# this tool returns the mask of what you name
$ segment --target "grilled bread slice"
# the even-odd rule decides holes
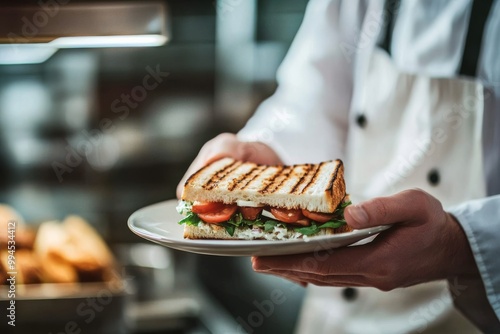
[[[239,200],[250,201],[273,207],[292,209],[304,209],[314,212],[333,213],[346,195],[343,164],[341,160],[328,161],[317,164],[304,164],[288,166],[271,166],[259,165],[254,163],[237,161],[230,158],[223,158],[204,167],[190,177],[186,182],[182,196],[183,200],[192,201],[234,203]]]

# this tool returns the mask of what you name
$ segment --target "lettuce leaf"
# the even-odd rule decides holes
[[[336,221],[330,221],[323,224],[319,226],[320,230],[322,228],[338,228],[346,224],[346,221],[344,220],[340,220]]]
[[[203,221],[195,214],[191,212],[189,212],[186,217],[179,221],[178,223],[182,225],[183,224],[194,226],[198,226],[199,223]]]
[[[330,221],[319,225],[313,221],[310,226],[304,227],[295,227],[294,230],[295,231],[307,236],[312,235],[317,233],[321,230],[319,229],[328,228],[338,228],[346,224],[346,220],[340,220],[336,221]]]
[[[230,236],[233,236],[236,228],[243,227],[251,228],[256,227],[263,228],[265,225],[261,218],[256,219],[255,221],[249,220],[244,219],[241,213],[237,213],[229,220],[228,221],[221,224],[226,230]]]
[[[304,227],[295,227],[293,231],[298,232],[304,235],[308,236],[316,233],[320,231],[319,230],[318,226],[314,223],[313,222],[310,226]]]
[[[272,220],[267,220],[264,224],[264,230],[265,232],[269,232],[273,230],[278,225],[278,221]]]
[[[226,223],[224,223],[222,224],[226,231],[230,236],[233,236],[235,231],[235,227],[236,228],[234,225]]]

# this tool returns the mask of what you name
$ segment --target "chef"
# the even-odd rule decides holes
[[[500,59],[500,1],[476,0],[344,0],[313,0],[309,3],[302,25],[278,73],[279,86],[275,94],[263,103],[238,135],[223,134],[206,143],[186,174],[215,159],[225,156],[267,164],[311,163],[342,158],[346,167],[346,186],[355,205],[346,210],[346,221],[353,227],[360,228],[384,224],[394,225],[369,244],[330,252],[288,257],[253,258],[254,270],[282,276],[302,284],[310,283],[297,329],[298,333],[472,333],[497,331],[500,317],[500,198]],[[315,259],[317,266],[303,266],[306,258]]]

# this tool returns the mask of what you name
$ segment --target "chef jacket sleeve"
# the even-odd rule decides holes
[[[363,14],[363,1],[348,1],[314,0],[309,3],[303,21],[286,57],[277,73],[278,85],[277,92],[261,104],[253,116],[238,134],[239,139],[245,141],[261,141],[272,147],[286,164],[301,163],[312,163],[343,157],[348,123],[348,115],[352,92],[353,70],[355,49],[354,38],[350,39],[353,31],[359,31]]]
[[[474,317],[475,313],[478,319],[474,322],[487,322],[479,327],[489,332],[486,326],[494,326],[497,330],[500,325],[500,233],[500,195],[489,197],[468,202],[454,208],[450,209],[450,213],[454,215],[462,227],[468,239],[477,266],[482,279],[481,285],[484,287],[482,294],[475,284],[461,283],[463,292],[462,294],[459,289],[451,288],[452,296],[455,290],[455,303],[466,315]],[[484,290],[492,310],[479,309],[480,305],[477,301],[481,298],[480,294],[484,296]],[[488,320],[486,317],[487,312],[498,319]]]

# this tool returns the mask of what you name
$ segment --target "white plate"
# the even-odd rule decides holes
[[[132,214],[128,221],[129,228],[136,234],[143,238],[167,247],[188,252],[210,255],[229,256],[260,256],[283,255],[307,253],[350,245],[387,229],[389,226],[381,226],[334,235],[313,237],[305,239],[275,241],[257,240],[192,240],[183,238],[183,226],[177,223],[183,217],[178,214],[175,208],[178,202],[177,200],[170,200],[142,208]]]

